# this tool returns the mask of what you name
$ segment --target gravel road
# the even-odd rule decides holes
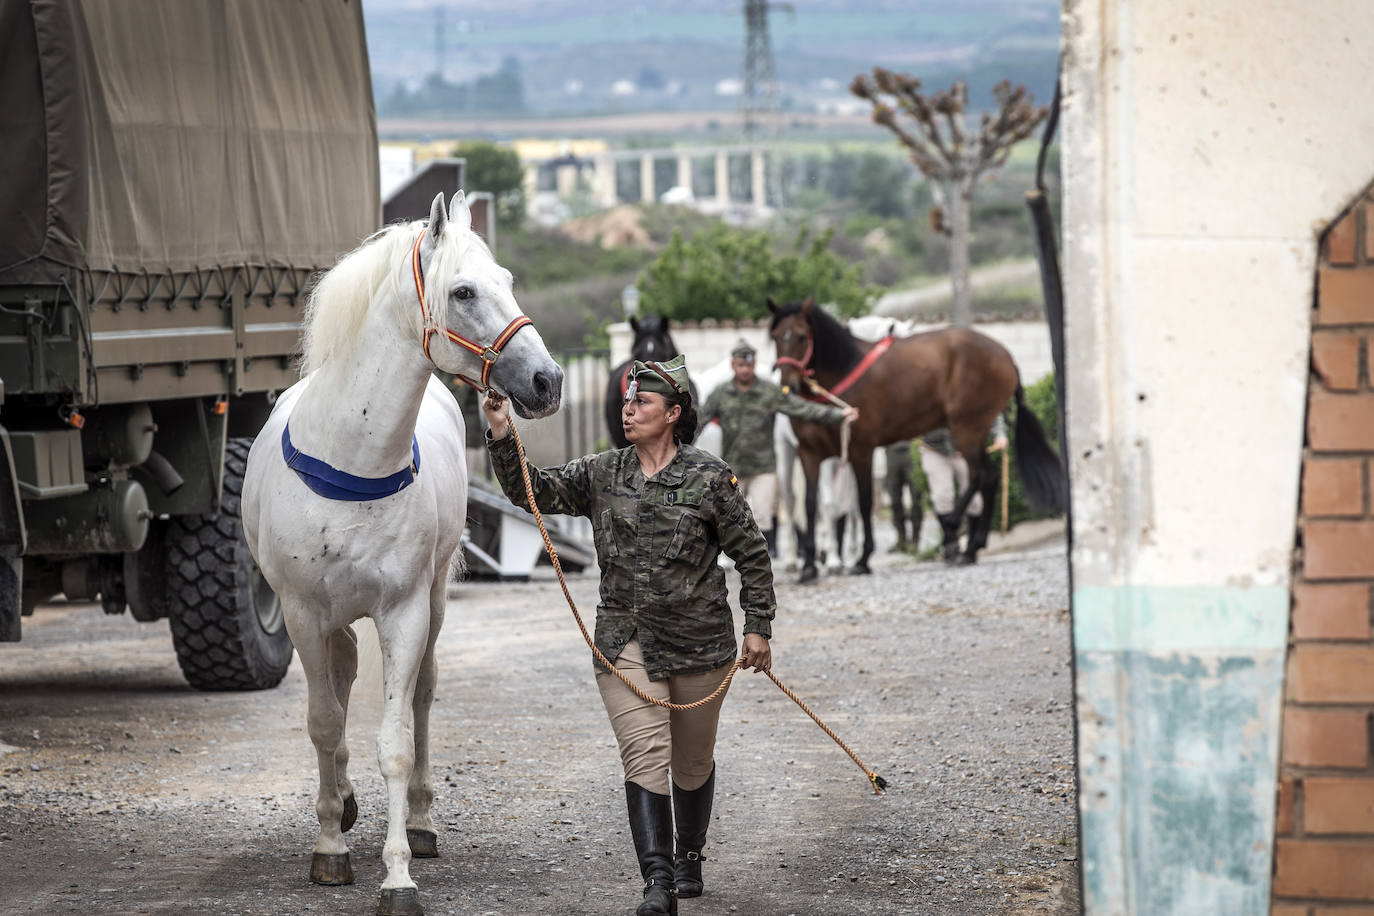
[[[892,786],[876,798],[854,764],[765,677],[742,674],[725,701],[718,752],[718,799],[705,868],[707,895],[681,903],[681,914],[877,916],[881,914],[1078,913],[1068,602],[1061,544],[952,569],[883,554],[872,577],[833,577],[803,588],[781,573],[774,670]],[[165,626],[103,616],[91,605],[44,608],[26,621],[24,642],[0,648],[0,914],[371,914],[382,874],[383,791],[373,752],[376,712],[356,709],[349,725],[360,816],[350,838],[356,885],[316,888],[306,879],[314,836],[314,754],[304,729],[305,682],[297,664],[276,690],[252,694],[202,694],[184,686]],[[527,584],[462,583],[453,587],[443,636],[432,751],[441,857],[411,866],[429,914],[630,914],[641,887],[625,822],[618,756],[594,686],[589,659],[549,569]],[[589,614],[595,603],[595,576],[573,576],[573,596]]]

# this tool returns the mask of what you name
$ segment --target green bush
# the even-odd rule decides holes
[[[662,253],[649,265],[637,284],[642,296],[642,309],[678,320],[725,319],[756,319],[764,316],[767,297],[782,303],[814,296],[818,303],[834,303],[841,317],[863,314],[874,291],[863,282],[861,265],[848,262],[829,250],[830,231],[813,237],[806,231],[799,232],[791,252],[779,252],[768,233],[731,228],[718,223],[688,239],[677,231]]]

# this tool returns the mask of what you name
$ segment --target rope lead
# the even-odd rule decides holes
[[[529,508],[537,523],[542,539],[558,578],[561,589],[584,639],[599,663],[618,678],[642,700],[657,706],[677,711],[686,711],[702,707],[723,697],[735,675],[744,663],[744,656],[737,658],[718,688],[708,696],[690,704],[676,704],[650,696],[631,682],[601,653],[590,636],[571,595],[555,548],[548,533],[541,513],[536,504],[525,451],[516,426],[512,421],[507,426],[516,443]],[[788,688],[768,669],[765,674],[791,699],[833,740],[840,746],[864,773],[874,790],[874,795],[881,795],[888,786],[887,781],[868,768],[852,749],[810,709],[804,701]]]

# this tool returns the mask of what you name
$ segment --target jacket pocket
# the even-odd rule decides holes
[[[707,528],[703,520],[695,513],[689,511],[682,514],[677,523],[673,536],[665,553],[667,559],[674,560],[690,565],[700,564],[709,548],[709,540]]]
[[[614,525],[614,518],[612,510],[608,508],[600,512],[599,523],[594,528],[594,541],[598,557],[604,559],[614,558],[619,556],[618,542],[615,536]]]

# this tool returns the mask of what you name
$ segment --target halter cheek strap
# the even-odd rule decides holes
[[[807,335],[807,346],[804,354],[800,360],[786,356],[779,356],[775,364],[774,369],[785,365],[794,366],[805,378],[814,375],[814,371],[809,366],[813,353],[814,337]]]
[[[430,359],[430,337],[440,332],[451,341],[465,348],[482,360],[483,364],[479,382],[461,374],[456,374],[456,378],[483,393],[488,389],[492,369],[502,350],[521,328],[534,323],[527,315],[520,315],[511,321],[490,346],[484,346],[461,335],[449,328],[438,325],[426,307],[424,280],[420,260],[420,247],[427,230],[421,232],[414,243],[411,260],[415,286],[423,320],[422,343],[426,358]]]

